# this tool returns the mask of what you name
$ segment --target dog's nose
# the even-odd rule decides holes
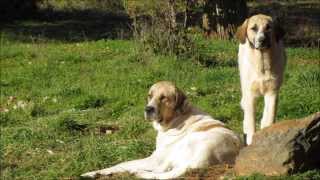
[[[155,110],[156,109],[152,106],[146,106],[145,108],[145,112],[148,113],[153,113]]]
[[[262,35],[258,37],[258,41],[260,42],[264,42],[266,38],[264,35]]]

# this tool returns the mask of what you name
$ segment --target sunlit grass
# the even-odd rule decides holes
[[[27,42],[11,41],[5,33],[1,33],[0,56],[1,78],[1,91],[0,102],[2,110],[6,108],[8,112],[1,112],[1,176],[5,179],[47,179],[75,177],[84,172],[113,165],[122,161],[144,157],[151,153],[155,142],[155,133],[149,123],[143,119],[143,109],[148,88],[154,83],[160,80],[169,80],[174,82],[185,91],[192,103],[228,125],[232,129],[240,134],[242,130],[242,112],[240,108],[240,85],[236,58],[237,54],[237,46],[235,42],[207,40],[199,39],[198,44],[205,44],[202,50],[206,55],[206,61],[215,61],[208,66],[198,64],[192,59],[178,59],[174,57],[157,56],[140,51],[134,41],[113,40],[88,41],[73,43],[55,41],[33,42]],[[320,110],[320,87],[319,68],[320,64],[319,51],[315,49],[288,48],[288,64],[285,75],[285,81],[280,94],[280,100],[277,120],[283,119],[302,117]],[[100,126],[115,126],[120,129],[110,134],[98,132]],[[259,116],[260,118],[262,103],[259,103]]]

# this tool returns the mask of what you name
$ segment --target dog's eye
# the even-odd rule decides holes
[[[267,30],[265,31],[270,31],[271,30],[271,26],[268,24],[265,29]]]
[[[255,33],[258,29],[256,25],[252,27],[251,30],[253,30]]]
[[[162,101],[166,99],[167,98],[163,95],[160,96],[160,101]]]
[[[148,94],[147,98],[150,99],[152,98],[152,95],[150,94]]]

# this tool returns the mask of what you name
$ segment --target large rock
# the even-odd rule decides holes
[[[283,175],[290,174],[311,169],[320,169],[320,112],[319,112],[302,119],[283,121],[257,132],[254,136],[252,145],[246,147],[241,150],[235,164],[235,171],[237,175],[249,175],[253,173],[258,173],[266,175]]]

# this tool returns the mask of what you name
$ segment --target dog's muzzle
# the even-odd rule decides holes
[[[151,114],[155,112],[155,108],[152,106],[146,106],[145,109],[146,114]]]
[[[269,39],[268,35],[262,34],[263,33],[257,35],[254,43],[254,47],[257,49],[265,49],[269,48],[271,43],[270,42],[270,37]]]
[[[158,115],[156,108],[153,106],[148,105],[148,106],[145,107],[145,119],[147,120],[154,121],[152,120],[159,121],[160,121]]]

